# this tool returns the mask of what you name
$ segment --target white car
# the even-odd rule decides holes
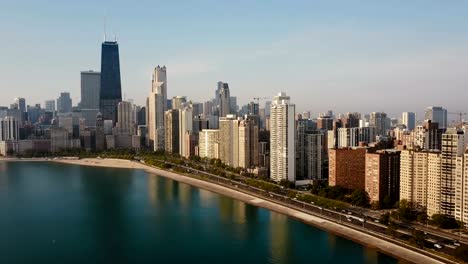
[[[438,244],[434,244],[434,247],[438,249],[442,249],[442,246]]]

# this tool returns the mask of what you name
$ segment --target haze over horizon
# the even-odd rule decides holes
[[[0,30],[3,40],[0,45],[1,70],[0,87],[2,93],[0,105],[9,106],[15,97],[24,97],[30,105],[57,98],[62,90],[70,92],[75,106],[80,100],[80,70],[100,70],[100,45],[103,39],[103,19],[107,17],[107,31],[110,38],[116,33],[120,48],[122,92],[141,106],[150,90],[152,69],[158,65],[166,65],[168,72],[168,96],[185,95],[192,101],[203,102],[213,97],[217,81],[228,82],[233,96],[237,96],[239,107],[256,97],[272,97],[280,91],[285,91],[300,111],[309,110],[315,113],[333,109],[336,113],[352,111],[364,112],[385,111],[391,114],[406,111],[421,113],[427,105],[444,106],[451,112],[468,110],[462,98],[468,97],[468,2],[414,1],[395,1],[388,3],[369,1],[290,1],[286,6],[282,0],[265,3],[246,1],[231,2],[210,0],[193,2],[170,1],[140,1],[133,3],[122,1],[110,1],[94,2],[87,0],[78,2],[51,1],[46,4],[35,1],[19,1],[2,3],[0,14]]]

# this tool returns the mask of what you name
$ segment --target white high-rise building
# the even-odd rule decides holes
[[[19,121],[13,117],[8,116],[1,120],[0,121],[0,141],[14,141],[19,140]]]
[[[219,157],[219,130],[215,129],[205,129],[199,132],[199,156],[203,158],[214,159],[220,158]]]
[[[179,154],[183,157],[189,157],[190,155],[190,151],[189,146],[184,143],[188,140],[185,138],[190,136],[191,135],[186,133],[188,132],[192,132],[193,130],[193,119],[192,108],[188,107],[185,107],[179,111]]]
[[[154,70],[152,80],[152,87],[150,95],[149,95],[147,108],[148,114],[148,124],[149,145],[155,150],[165,150],[165,128],[164,115],[167,108],[167,83],[166,68],[165,66],[161,67],[158,65]]]
[[[235,168],[239,166],[239,121],[232,115],[228,115],[225,117],[221,117],[219,120],[219,157],[222,162],[230,166]]]
[[[117,111],[118,115],[118,117],[115,129],[116,134],[121,134],[132,135],[136,134],[136,126],[135,113],[134,108],[132,103],[126,101],[122,101],[118,103]]]
[[[295,155],[295,105],[290,103],[290,97],[285,94],[282,92],[273,98],[270,110],[270,153],[271,179],[278,182],[282,180],[288,180],[294,183],[295,179],[295,162],[296,164]]]
[[[441,107],[432,106],[427,108],[425,112],[425,120],[431,120],[433,124],[434,123],[438,123],[439,127],[439,129],[446,129],[447,127],[447,110]]]
[[[468,223],[468,153],[465,152],[463,156],[457,157],[456,171],[455,188],[455,219],[464,223]]]
[[[465,150],[465,136],[463,131],[452,128],[447,130],[447,132],[442,135],[442,148],[441,152],[442,160],[441,162],[442,168],[441,187],[441,213],[450,216],[454,216],[455,204],[456,169],[457,157],[462,156]]]
[[[435,214],[440,214],[441,210],[441,185],[442,163],[441,154],[438,152],[428,153],[428,163],[427,168],[428,168],[427,191],[427,213],[429,217]]]
[[[416,125],[416,120],[415,113],[411,112],[403,112],[402,115],[402,124],[405,125],[407,130],[410,131],[414,130],[414,129]]]

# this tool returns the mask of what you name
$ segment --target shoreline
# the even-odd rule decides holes
[[[0,158],[0,161],[45,161],[76,165],[113,168],[136,169],[141,169],[146,171],[155,176],[161,176],[167,178],[228,197],[259,207],[267,209],[296,219],[304,223],[320,229],[345,238],[370,248],[373,248],[388,255],[400,260],[405,260],[414,263],[423,263],[427,264],[434,263],[445,263],[397,244],[352,228],[288,207],[282,205],[268,200],[251,195],[241,191],[225,187],[221,185],[160,169],[155,168],[135,161],[116,159],[100,159],[96,158],[74,159],[52,159],[48,158],[26,159],[20,159]],[[451,260],[446,261],[451,262]]]

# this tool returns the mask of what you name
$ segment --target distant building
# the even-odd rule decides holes
[[[55,100],[49,100],[45,101],[45,111],[48,112],[55,112],[56,109],[55,104]]]
[[[72,100],[70,97],[70,93],[66,92],[62,92],[57,100],[57,111],[60,113],[68,113],[72,112]]]
[[[179,136],[179,153],[182,157],[186,157],[186,158],[190,157],[190,145],[186,144],[191,141],[185,137],[189,137],[192,135],[193,127],[193,118],[192,109],[189,107],[183,107],[179,112],[179,132],[178,130]]]
[[[386,135],[387,130],[390,128],[390,120],[387,116],[387,114],[382,112],[372,112],[370,115],[369,122],[369,126],[374,127],[375,127],[376,136],[382,136]]]
[[[425,120],[430,120],[434,123],[438,123],[440,129],[446,129],[447,127],[447,110],[441,107],[437,106],[426,107],[428,108],[425,111]]]
[[[101,80],[101,76],[100,72],[88,71],[82,71],[80,75],[81,77],[81,101],[79,105],[81,109],[99,109],[99,104]]]
[[[230,114],[231,114],[231,104],[230,100],[231,100],[230,94],[229,87],[228,83],[222,83],[222,86],[218,96],[219,104],[219,117],[225,117]]]
[[[186,96],[174,96],[172,99],[172,109],[181,109],[187,101]]]
[[[307,129],[307,120],[302,119],[296,121],[296,180],[317,180],[322,179],[322,170],[323,156],[322,154],[323,143],[324,136],[318,131],[314,131]]]
[[[407,130],[411,131],[415,129],[416,125],[416,118],[415,113],[411,112],[403,112],[402,115],[402,124],[405,125]]]

